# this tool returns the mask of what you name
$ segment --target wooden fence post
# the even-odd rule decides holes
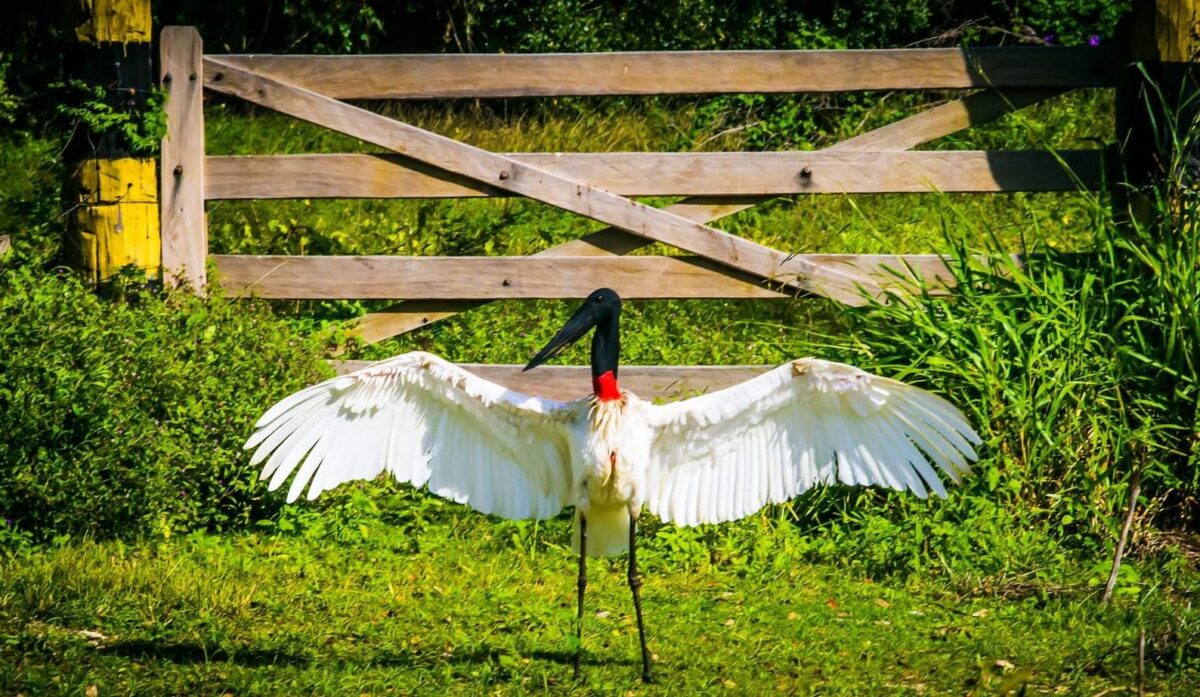
[[[1153,190],[1174,178],[1194,179],[1197,175],[1190,163],[1195,157],[1197,147],[1187,135],[1200,111],[1195,99],[1200,93],[1193,64],[1200,55],[1200,0],[1136,0],[1126,28],[1130,63],[1119,78],[1116,97],[1117,137],[1129,186],[1116,197],[1117,217],[1133,225],[1145,225],[1154,235],[1174,235],[1176,230],[1175,201],[1166,200],[1167,212],[1155,209]],[[1113,594],[1138,501],[1144,457],[1138,458],[1135,451],[1125,512],[1101,602],[1108,602]],[[1192,149],[1190,154],[1176,151],[1180,146]],[[1190,162],[1187,167],[1176,167],[1180,162]],[[1171,184],[1168,191],[1179,188]]]
[[[157,278],[160,265],[160,245],[155,160],[131,156],[129,144],[116,129],[103,133],[90,133],[82,123],[67,149],[73,164],[74,205],[67,250],[72,262],[96,281],[103,281],[128,264],[144,270],[152,278]],[[151,26],[150,0],[82,0],[82,21],[75,30],[79,42],[74,73],[88,89],[98,89],[101,100],[112,110],[131,112],[146,104],[151,84],[150,50]]]
[[[161,156],[162,165],[161,194],[162,262],[165,282],[170,285],[185,284],[197,293],[203,292],[206,284],[206,263],[208,246],[204,199],[203,47],[200,35],[194,27],[169,26],[162,31],[160,51],[160,83],[166,95],[167,133],[162,143]]]
[[[1118,80],[1116,113],[1118,142],[1123,151],[1123,161],[1130,183],[1138,188],[1153,184],[1171,175],[1167,168],[1174,157],[1173,147],[1180,130],[1186,129],[1197,112],[1196,102],[1184,103],[1188,93],[1195,94],[1198,86],[1193,65],[1200,52],[1200,0],[1136,0],[1126,30],[1130,63]]]

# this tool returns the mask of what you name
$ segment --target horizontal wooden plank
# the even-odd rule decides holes
[[[732,386],[754,377],[774,367],[767,365],[734,365],[730,366],[621,366],[619,372],[621,386],[645,399],[685,397],[698,392],[709,392]],[[464,363],[459,365],[475,374],[514,390],[549,399],[570,400],[589,395],[591,390],[590,368],[586,366],[541,366],[529,372],[522,372],[520,365]],[[345,374],[369,366],[372,361],[336,360],[331,362],[338,374]]]
[[[657,299],[704,298],[739,299],[792,297],[794,293],[778,286],[770,287],[713,262],[694,257],[465,257],[212,255],[217,283],[232,294],[278,299],[344,299],[475,300],[558,298],[583,298],[599,287],[610,287],[626,298]],[[819,269],[836,269],[870,290],[897,282],[895,272],[909,267],[931,282],[948,276],[943,259],[937,255],[859,255],[811,254],[795,256]]]
[[[458,54],[341,56],[281,55],[220,55],[213,58],[341,99],[499,98],[504,97],[817,92],[912,89],[956,89],[978,87],[1100,87],[1114,85],[1113,55],[1107,48],[1014,48],[684,52],[624,52],[560,54]],[[219,72],[219,66],[205,67]]]
[[[1076,189],[1078,180],[1091,190],[1101,185],[1101,150],[1079,150],[1056,153],[1037,151],[802,152],[659,153],[506,153],[515,161],[623,195],[757,196],[761,195],[944,192],[1066,191]],[[310,154],[207,158],[205,196],[209,199],[345,198],[454,198],[513,195],[507,191],[394,154]]]

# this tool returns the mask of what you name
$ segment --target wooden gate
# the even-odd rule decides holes
[[[216,283],[232,291],[267,298],[403,299],[386,310],[361,317],[353,331],[368,343],[402,333],[502,298],[581,298],[598,286],[611,286],[626,298],[778,298],[807,293],[855,304],[918,273],[931,285],[949,281],[938,255],[862,255],[790,254],[720,231],[710,223],[778,195],[847,193],[1067,191],[1100,185],[1101,151],[912,151],[917,146],[1079,87],[1113,87],[1114,57],[1102,48],[1028,48],[606,53],[602,54],[297,56],[205,55],[194,27],[167,27],[162,34],[162,84],[167,93],[168,132],[162,152],[162,222],[164,275],[204,288],[206,260],[214,262]],[[814,92],[975,88],[970,95],[814,152],[507,154],[490,152],[351,105],[346,100]],[[429,198],[521,195],[602,222],[611,227],[527,257],[268,256],[209,255],[203,204],[208,200],[348,197]],[[237,97],[371,143],[390,154],[211,157],[204,155],[203,89]],[[721,386],[744,379],[761,367],[635,367],[623,368],[623,383],[644,396]],[[480,373],[515,388],[553,396],[575,396],[587,386],[586,368],[558,367],[522,375],[513,366],[471,366]],[[659,241],[693,256],[622,256]],[[687,196],[666,208],[649,207],[632,196]]]

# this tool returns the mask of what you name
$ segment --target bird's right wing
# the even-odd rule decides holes
[[[251,464],[266,462],[261,474],[273,491],[295,472],[287,497],[290,503],[308,486],[309,499],[346,481],[374,478],[385,472],[417,487],[427,485],[431,492],[489,514],[513,519],[554,517],[569,503],[570,477],[569,429],[583,403],[544,400],[514,392],[430,354],[414,351],[316,385],[283,399],[264,414],[245,447],[255,450]]]
[[[769,503],[781,503],[817,484],[840,483],[908,489],[924,498],[928,489],[943,497],[946,493],[934,467],[956,482],[976,455],[972,445],[981,441],[959,410],[942,398],[921,389],[844,364],[810,358],[795,360],[736,386],[696,398],[651,408],[650,419],[656,433],[648,469],[647,503],[652,513],[680,525],[723,522],[747,516]]]

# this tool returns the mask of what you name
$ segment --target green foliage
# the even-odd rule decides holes
[[[0,52],[0,124],[11,125],[16,121],[16,110],[20,103],[18,98],[12,93],[7,76],[13,62],[13,55],[5,52]]]
[[[60,187],[64,175],[60,155],[63,143],[57,139],[40,139],[23,132],[0,136],[0,234],[10,237],[12,249],[7,257],[0,259],[0,264],[12,267],[24,265],[40,266],[58,258],[64,232]]]
[[[311,346],[298,340],[260,305],[177,293],[162,297],[128,279],[117,282],[111,299],[102,298],[71,275],[47,274],[20,267],[0,270],[0,434],[0,512],[18,528],[39,534],[169,534],[172,530],[243,525],[274,510],[279,501],[267,498],[245,463],[240,444],[264,406],[321,375]]]
[[[51,85],[51,89],[62,93],[56,110],[59,115],[85,127],[93,134],[99,136],[112,132],[120,133],[131,154],[145,156],[156,154],[166,131],[166,116],[164,108],[164,94],[156,89],[148,95],[145,105],[137,109],[129,109],[114,106],[105,86],[72,79],[65,82]]]
[[[1120,19],[1132,10],[1133,0],[1025,0],[1012,5],[1012,21],[1015,28],[1029,27],[1038,37],[1052,37],[1052,43],[1067,45],[1086,45],[1093,36],[1105,43],[1111,42]]]
[[[344,53],[369,50],[374,42],[374,37],[386,33],[386,28],[376,11],[369,2],[313,2],[306,0],[287,0],[281,4],[282,13],[291,26],[303,28],[314,53]]]

